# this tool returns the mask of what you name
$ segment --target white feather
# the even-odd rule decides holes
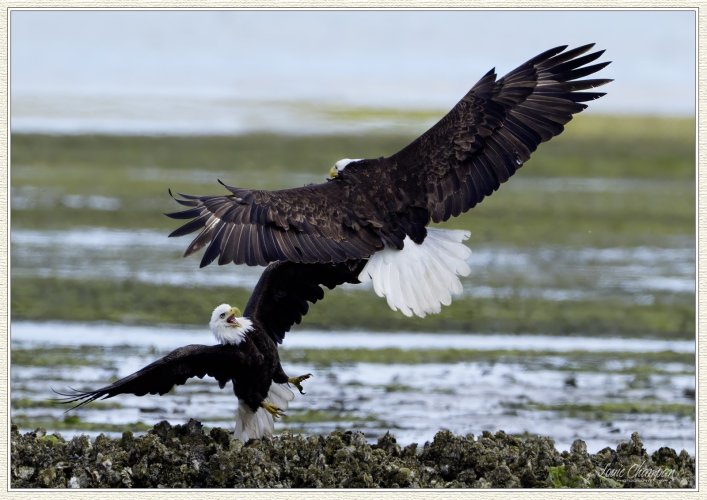
[[[233,308],[227,304],[221,304],[214,309],[209,325],[212,332],[217,341],[222,344],[232,344],[239,345],[245,338],[247,333],[253,330],[253,324],[251,320],[245,317],[235,317],[236,323],[229,323],[227,317],[235,313]]]
[[[233,344],[237,345],[245,339],[247,333],[253,329],[252,321],[244,317],[236,318],[240,325],[237,327],[227,324],[217,326],[213,331],[213,333],[217,341],[223,344]]]
[[[421,286],[416,288],[423,298],[423,303],[430,304],[434,304],[431,313],[435,314],[441,312],[441,299],[445,297],[439,295],[442,295],[443,291],[439,289],[438,285],[434,279],[434,275],[431,271],[431,267],[433,260],[432,258],[420,261],[422,269],[422,276],[425,283],[429,283],[431,286]]]
[[[438,279],[430,279],[430,288],[433,289],[433,293],[439,298],[441,304],[446,305],[450,305],[452,296],[451,291],[453,279],[457,277],[449,277],[448,275],[445,281],[445,269],[443,261],[441,261],[438,255],[432,254],[429,262],[432,276],[440,278]]]
[[[427,236],[420,246],[406,236],[402,250],[385,248],[371,256],[359,276],[361,282],[372,281],[373,287],[378,296],[385,296],[390,309],[399,310],[406,316],[416,315],[423,318],[426,314],[440,313],[442,305],[449,305],[453,295],[461,293],[464,288],[458,276],[468,276],[471,271],[467,261],[472,252],[463,242],[471,235],[468,231],[428,228]]]
[[[353,159],[345,158],[338,161],[334,164],[334,168],[339,172],[343,171],[349,164],[353,162],[360,161],[360,159]]]
[[[295,396],[293,392],[289,388],[287,384],[280,384],[272,383],[268,395],[267,400],[284,411],[288,408],[289,402],[293,400]]]
[[[397,296],[395,286],[399,281],[399,275],[398,270],[395,266],[388,262],[384,261],[383,270],[381,275],[382,279],[381,285],[384,290],[389,292],[386,294],[389,306],[394,310],[396,310],[396,306],[394,300]]]
[[[410,266],[401,268],[399,282],[395,284],[394,288],[395,298],[396,296],[395,303],[408,305],[410,307],[400,307],[400,310],[408,317],[412,316],[413,312],[416,307],[416,301],[411,289],[408,287],[401,286],[401,284],[410,282],[413,278],[414,274]],[[391,251],[391,256],[394,255]]]
[[[407,269],[412,276],[410,281],[415,280],[419,281],[421,285],[415,286],[406,286],[405,282],[397,285],[408,289],[414,305],[412,308],[414,313],[420,317],[425,317],[428,312],[433,312],[434,306],[430,302],[431,308],[425,306],[429,303],[425,299],[423,289],[428,288],[424,275],[422,260],[424,256],[420,255],[419,246],[411,242],[416,254],[411,260],[410,265]]]
[[[274,428],[274,421],[272,416],[268,411],[261,407],[255,412],[243,401],[239,399],[234,432],[235,437],[243,442],[246,442],[251,439],[259,439],[273,434]],[[287,410],[290,401],[294,400],[294,393],[288,388],[287,384],[278,384],[272,383],[265,401],[275,405],[283,411]]]

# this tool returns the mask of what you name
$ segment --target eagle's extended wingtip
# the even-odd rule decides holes
[[[575,50],[583,52],[587,51],[593,48],[596,44],[595,42],[591,42],[584,45],[582,45],[576,48]],[[565,45],[565,49],[566,48],[570,45]]]
[[[69,404],[78,403],[66,409],[63,413],[65,414],[85,404],[90,401],[84,400],[87,396],[87,394],[72,387],[68,386],[68,391],[64,392],[57,390],[50,386],[50,390],[63,398],[52,398],[49,400],[57,404]]]

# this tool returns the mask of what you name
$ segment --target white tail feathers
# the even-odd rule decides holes
[[[463,288],[458,276],[467,276],[471,272],[467,261],[472,251],[462,242],[470,237],[469,231],[428,228],[426,237],[422,244],[416,244],[409,237],[405,237],[403,250],[385,248],[371,256],[358,278],[361,282],[372,281],[376,295],[386,298],[389,306],[394,310],[399,310],[406,316],[416,315],[422,317],[432,313],[439,313],[442,305],[449,305],[453,294],[461,293]]]
[[[261,407],[255,412],[243,401],[239,400],[234,433],[236,438],[240,439],[244,443],[251,439],[257,439],[267,436],[272,436],[274,429],[274,421],[272,416],[268,411]],[[288,408],[289,403],[294,397],[294,393],[289,389],[287,384],[281,384],[271,383],[266,401],[276,406],[284,411]]]
[[[289,388],[288,383],[280,384],[272,383],[270,387],[268,395],[266,399],[268,401],[284,411],[288,408],[289,402],[293,400],[295,396],[293,392]]]

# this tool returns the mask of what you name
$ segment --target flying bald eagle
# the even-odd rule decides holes
[[[223,185],[231,194],[207,196],[180,195],[175,201],[190,208],[167,215],[175,219],[191,219],[169,235],[180,236],[200,230],[185,252],[185,257],[205,247],[201,267],[213,262],[258,265],[284,260],[301,263],[331,263],[368,260],[358,277],[362,282],[371,280],[377,295],[386,297],[390,307],[408,316],[435,313],[451,302],[451,295],[463,291],[459,276],[469,275],[469,249],[464,243],[470,232],[426,228],[430,222],[440,223],[469,210],[491,194],[526,162],[539,144],[561,133],[574,114],[588,107],[583,102],[599,98],[605,93],[586,91],[607,83],[610,79],[581,79],[604,68],[609,62],[592,64],[604,51],[585,54],[594,46],[590,44],[569,50],[566,45],[544,51],[498,80],[494,69],[485,74],[447,115],[417,139],[392,156],[374,159],[340,160],[331,169],[329,182],[291,189],[273,191],[248,189]]]
[[[283,415],[294,395],[288,384],[293,384],[303,394],[302,382],[312,375],[308,374],[290,378],[282,368],[277,348],[294,323],[299,323],[308,310],[309,302],[314,303],[324,297],[322,285],[332,289],[342,283],[356,283],[364,262],[347,262],[332,264],[301,264],[289,262],[279,262],[269,265],[262,275],[241,316],[240,309],[222,303],[213,311],[209,325],[218,345],[188,345],[175,350],[138,371],[98,390],[58,392],[63,397],[58,402],[74,405],[71,410],[98,399],[106,399],[122,394],[133,394],[139,396],[154,394],[164,395],[176,385],[184,385],[189,378],[209,376],[214,378],[222,389],[231,381],[238,403],[234,436],[244,441],[271,435],[274,429],[274,420]]]

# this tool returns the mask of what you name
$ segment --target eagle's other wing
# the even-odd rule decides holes
[[[289,262],[277,262],[268,266],[261,276],[244,310],[244,316],[258,321],[275,342],[282,343],[285,335],[295,323],[299,324],[303,316],[308,312],[309,306],[308,302],[314,303],[323,298],[324,292],[320,284],[330,289],[344,283],[358,283],[358,276],[365,264],[365,260],[349,261],[333,264],[304,264]]]
[[[612,81],[608,79],[580,79],[602,69],[611,62],[588,65],[603,55],[604,50],[584,55],[595,44],[590,44],[566,51],[567,46],[556,47],[536,56],[498,80],[493,69],[483,76],[452,110],[430,129],[396,154],[385,159],[392,176],[405,174],[411,178],[412,189],[407,190],[412,200],[426,206],[434,222],[440,222],[470,209],[494,191],[528,160],[538,145],[561,133],[564,125],[571,120],[572,115],[588,107],[583,102],[600,98],[605,93],[585,91]]]
[[[235,368],[243,364],[243,353],[234,345],[187,345],[173,351],[136,372],[100,389],[89,391],[55,392],[66,397],[58,401],[65,404],[77,403],[71,410],[100,398],[105,399],[121,394],[133,394],[140,396],[147,394],[157,394],[162,395],[170,391],[176,385],[183,385],[190,377],[197,377],[201,378],[207,375],[216,379],[222,388],[233,376]]]
[[[192,219],[171,233],[170,238],[201,230],[185,251],[186,257],[208,244],[199,267],[204,267],[218,258],[218,265],[229,263],[256,265],[266,265],[270,262],[283,260],[308,263],[333,262],[366,258],[384,246],[371,226],[364,223],[353,211],[357,200],[352,200],[348,187],[336,181],[276,191],[252,190],[224,185],[231,195],[205,196],[182,195],[175,200],[190,209],[167,214],[174,219]],[[357,204],[365,205],[365,200]]]

